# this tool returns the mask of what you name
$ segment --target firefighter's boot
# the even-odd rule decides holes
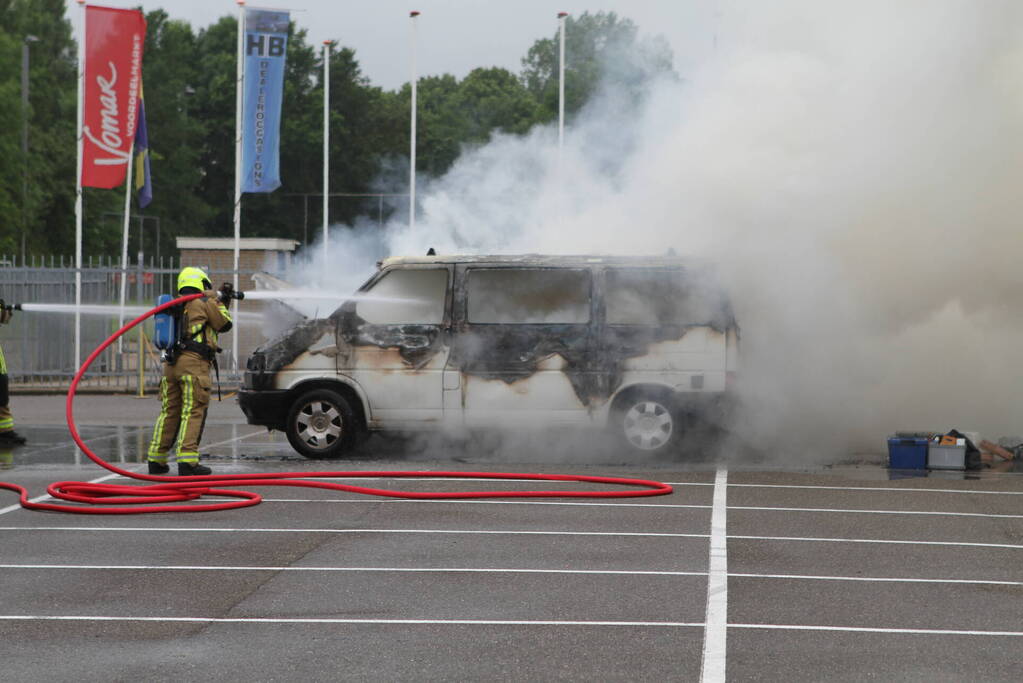
[[[196,463],[186,462],[178,462],[178,476],[188,476],[209,475],[213,471],[208,467]]]
[[[168,474],[170,467],[165,463],[152,460],[148,460],[148,473],[151,475],[157,475]]]
[[[27,441],[25,437],[19,434],[12,429],[0,432],[0,445],[5,446],[17,446],[24,445]]]

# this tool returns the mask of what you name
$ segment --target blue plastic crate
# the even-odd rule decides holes
[[[894,469],[926,469],[929,439],[919,437],[913,438],[888,438],[889,468]]]

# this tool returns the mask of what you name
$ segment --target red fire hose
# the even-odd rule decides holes
[[[263,500],[259,494],[232,489],[244,486],[288,486],[318,488],[406,499],[449,499],[539,497],[612,498],[664,495],[672,493],[671,486],[651,480],[595,476],[552,474],[427,471],[340,471],[261,473],[241,475],[156,476],[128,471],[102,460],[82,440],[73,419],[73,405],[76,389],[85,372],[96,357],[119,337],[154,314],[178,304],[203,296],[203,294],[190,294],[156,307],[125,325],[111,336],[87,358],[73,379],[66,399],[66,415],[71,436],[80,449],[96,464],[121,476],[160,483],[142,486],[65,481],[51,483],[46,491],[51,497],[80,504],[72,505],[29,501],[25,487],[0,481],[0,487],[20,493],[20,503],[26,509],[91,514],[133,514],[163,512],[194,512],[220,510],[256,505]],[[604,491],[539,490],[532,491],[415,492],[373,488],[315,480],[322,478],[352,478],[357,477],[404,478],[418,477],[517,480],[570,481],[638,487],[639,489]],[[196,500],[204,494],[236,498],[240,500],[201,504],[165,505]]]

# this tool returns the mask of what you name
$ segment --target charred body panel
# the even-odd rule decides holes
[[[594,384],[595,374],[592,364],[592,345],[591,332],[588,326],[551,324],[526,326],[510,325],[476,326],[456,334],[449,365],[466,375],[513,384],[537,374],[540,364],[555,355],[565,360],[560,371],[569,379],[576,394],[585,406],[586,397],[602,393]]]
[[[357,315],[353,306],[346,305],[343,309],[344,315],[339,316],[337,344],[338,350],[338,366],[341,370],[352,368],[351,354],[353,348],[370,346],[385,349],[396,349],[404,363],[410,370],[416,370],[428,364],[443,348],[443,332],[440,325],[417,324],[371,324]]]
[[[274,377],[283,368],[292,363],[302,354],[308,351],[312,345],[326,334],[332,334],[336,324],[335,320],[330,318],[307,320],[299,323],[278,337],[265,343],[256,349],[248,359],[244,382],[245,388],[258,390],[274,388]]]
[[[366,413],[374,428],[387,425],[374,417],[375,409],[405,399],[424,400],[420,391],[402,393],[391,377],[403,373],[434,376],[426,386],[428,392],[437,391],[436,400],[426,400],[429,411],[405,410],[404,418],[433,420],[439,416],[441,394],[452,387],[461,389],[460,409],[467,410],[473,386],[494,382],[507,386],[510,393],[529,399],[529,393],[543,391],[544,382],[536,382],[537,373],[562,374],[570,384],[577,404],[563,408],[588,413],[605,407],[618,391],[634,384],[655,383],[682,393],[721,392],[738,340],[738,330],[731,306],[706,269],[683,264],[676,259],[606,259],[590,257],[447,257],[389,260],[359,292],[369,291],[391,270],[407,268],[454,268],[440,324],[378,324],[361,318],[353,301],[345,304],[329,318],[303,322],[281,337],[260,347],[250,359],[245,387],[256,390],[280,386],[273,378],[326,333],[334,334],[337,379],[350,378],[363,385],[368,404]],[[585,317],[577,322],[473,323],[469,272],[475,269],[567,270],[586,272],[588,280]],[[478,393],[481,398],[498,396],[492,391]],[[365,353],[372,348],[393,354]],[[366,384],[380,384],[384,393]]]

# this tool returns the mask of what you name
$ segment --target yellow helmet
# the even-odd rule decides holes
[[[195,267],[185,267],[179,274],[177,282],[177,289],[179,294],[184,287],[192,287],[200,291],[202,291],[213,288],[206,273],[202,269]]]

